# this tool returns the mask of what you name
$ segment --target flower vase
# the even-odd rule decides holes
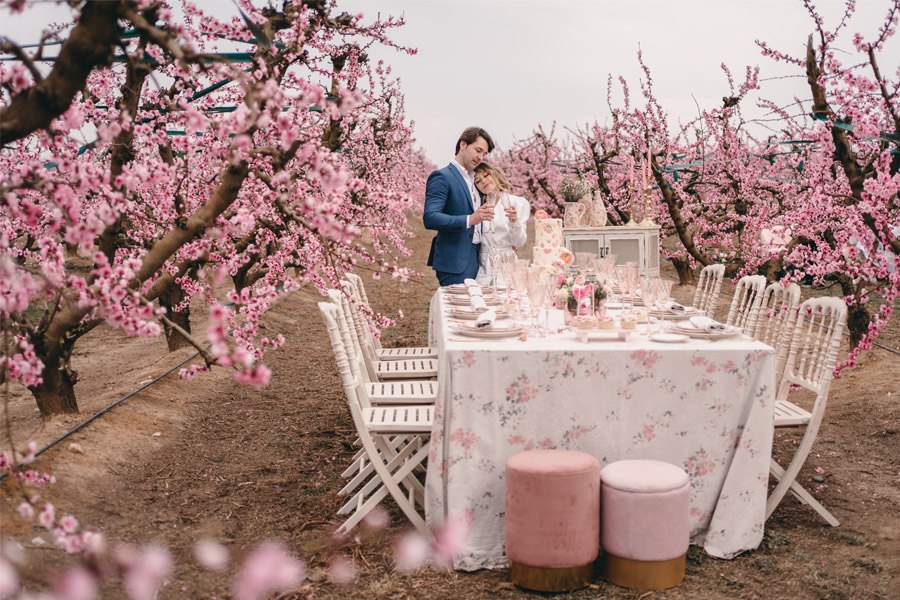
[[[564,310],[563,308],[564,324],[567,328],[568,327],[573,323],[574,317],[570,311],[566,307]]]
[[[581,226],[591,226],[591,218],[594,202],[591,193],[587,192],[576,202],[580,205],[584,207],[582,217]]]
[[[590,225],[593,227],[602,227],[606,226],[608,219],[607,210],[603,201],[601,193],[597,191],[594,196],[593,202],[590,214]]]
[[[584,215],[585,210],[584,205],[577,203],[567,203],[565,207],[564,220],[564,226],[569,227],[579,227],[583,225]]]

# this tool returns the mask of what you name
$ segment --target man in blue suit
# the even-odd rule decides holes
[[[478,254],[480,247],[480,222],[493,219],[493,207],[480,205],[479,195],[475,187],[473,176],[474,169],[494,147],[493,140],[486,131],[478,127],[469,127],[460,136],[456,146],[456,156],[447,167],[432,172],[427,181],[423,221],[426,228],[438,231],[432,243],[427,265],[432,266],[442,286],[462,282],[467,278],[475,278],[478,271]]]

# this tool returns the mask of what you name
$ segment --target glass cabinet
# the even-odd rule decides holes
[[[563,245],[573,253],[590,252],[599,257],[611,254],[617,255],[617,264],[623,265],[629,262],[637,262],[641,267],[642,275],[649,277],[659,277],[659,253],[660,227],[622,226],[612,227],[563,227]]]

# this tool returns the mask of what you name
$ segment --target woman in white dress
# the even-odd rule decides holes
[[[492,221],[484,221],[481,234],[481,250],[479,256],[479,270],[475,280],[481,285],[488,285],[493,283],[503,286],[502,275],[498,273],[499,282],[493,282],[489,259],[491,254],[506,251],[515,251],[526,243],[527,239],[526,223],[530,215],[530,205],[526,199],[511,194],[512,189],[504,173],[500,168],[483,161],[474,170],[474,182],[482,197],[483,204],[496,204],[494,215]]]

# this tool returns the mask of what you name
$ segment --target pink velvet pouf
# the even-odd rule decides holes
[[[688,475],[677,466],[655,460],[623,460],[608,465],[601,471],[602,535],[603,556],[601,560],[601,574],[612,583],[625,587],[640,589],[665,589],[679,584],[685,576],[685,560],[690,538],[689,509],[690,488]]]
[[[600,462],[592,456],[581,452],[562,450],[536,450],[516,453],[506,460],[506,497],[505,538],[506,550],[510,563],[510,578],[512,583],[529,589],[554,592],[571,590],[586,586],[593,572],[599,550],[600,512]]]

